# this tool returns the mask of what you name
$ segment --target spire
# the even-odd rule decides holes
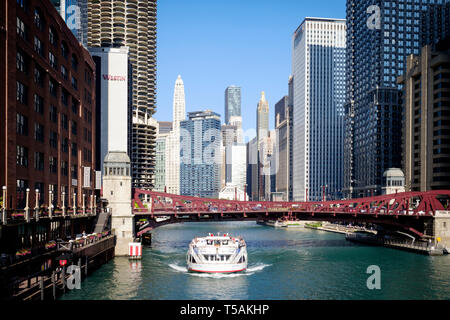
[[[263,90],[261,93],[261,101],[264,102],[266,101],[265,97],[265,93]]]
[[[185,97],[184,84],[180,74],[178,76],[174,87],[173,110],[173,116],[174,128],[179,126],[180,121],[186,120],[185,119]]]

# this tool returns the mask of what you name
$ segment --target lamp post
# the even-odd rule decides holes
[[[90,209],[91,209],[90,213],[92,216],[94,212],[93,211],[93,196],[91,193],[90,197],[91,201],[90,200],[91,204]]]
[[[3,194],[2,211],[2,223],[6,225],[7,223],[7,215],[6,211],[7,205],[7,187],[5,186],[2,187]]]
[[[95,209],[97,209],[96,202],[96,195],[94,195],[94,205],[95,215],[97,210]]]
[[[53,203],[52,205],[53,197],[53,191],[51,190],[49,190],[49,218],[52,219],[53,209]]]
[[[26,197],[25,214],[25,218],[27,223],[31,222],[30,221],[29,203],[29,196],[30,190],[28,187],[26,190]]]
[[[82,214],[85,215],[85,198],[86,196],[83,192],[83,196],[82,199],[83,197],[82,204]]]
[[[77,204],[76,199],[76,192],[74,192],[73,195],[73,214],[76,215],[77,211],[76,202]]]
[[[65,194],[64,190],[61,195],[62,197],[62,214],[64,218],[66,215],[65,199],[66,192]]]
[[[35,195],[36,193],[35,200],[35,217],[36,221],[39,221],[39,189],[35,189]]]

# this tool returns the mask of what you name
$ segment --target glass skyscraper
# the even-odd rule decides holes
[[[406,57],[411,54],[419,54],[421,38],[420,19],[422,13],[427,10],[430,4],[443,4],[445,0],[347,0],[347,43],[346,98],[345,109],[346,115],[344,165],[344,189],[346,197],[360,197],[380,194],[384,172],[391,167],[401,168],[402,158],[402,121],[403,99],[401,86],[396,79],[404,73],[406,66]]]
[[[51,1],[62,17],[66,23],[68,27],[77,38],[82,45],[87,48],[88,34],[88,0],[51,0]]]
[[[206,111],[192,112],[188,113],[188,120],[181,121],[180,126],[180,143],[181,147],[180,154],[180,194],[187,196],[197,196],[203,198],[218,198],[221,186],[220,173],[222,163],[221,146],[221,124],[220,115],[211,111],[207,110]]]
[[[226,88],[225,93],[225,124],[229,124],[230,122],[230,118],[234,116],[236,116],[240,117],[241,115],[241,88],[236,86],[230,86]]]

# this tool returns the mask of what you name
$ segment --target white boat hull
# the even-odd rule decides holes
[[[214,264],[202,264],[188,265],[188,270],[189,272],[210,273],[232,273],[245,271],[247,268],[247,264],[245,263],[241,263],[243,264],[222,264],[218,265]]]

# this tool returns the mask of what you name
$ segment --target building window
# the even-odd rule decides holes
[[[17,121],[16,125],[17,129],[17,133],[21,135],[26,136],[28,135],[28,118],[25,116],[21,114],[17,113]]]
[[[34,79],[35,83],[41,87],[43,87],[44,83],[43,75],[44,77],[44,71],[39,67],[35,67],[34,72]]]
[[[57,112],[57,108],[53,105],[51,105],[50,108],[50,119],[53,123],[57,123],[57,117],[58,119]]]
[[[66,80],[68,80],[68,72],[65,66],[63,65],[61,65],[61,71],[62,77]]]
[[[67,153],[68,151],[68,140],[69,139],[66,138],[62,139],[61,145],[61,149],[63,149],[60,151]]]
[[[26,26],[22,20],[18,17],[17,18],[17,35],[22,38],[22,39],[27,40],[27,30]]]
[[[41,171],[45,170],[44,169],[44,153],[40,152],[35,152],[35,169]]]
[[[25,207],[26,203],[26,190],[28,187],[28,182],[27,180],[17,179],[16,182],[16,188],[17,206],[18,208],[22,208]]]
[[[28,167],[28,148],[18,145],[17,146],[17,162],[16,160],[17,165],[25,167]]]
[[[34,22],[37,28],[41,31],[43,31],[44,27],[44,23],[45,24],[39,9],[35,9],[34,14]]]
[[[79,107],[79,106],[78,102],[74,99],[72,99],[72,110],[75,115],[78,115]]]
[[[27,87],[20,82],[18,81],[16,82],[17,88],[16,97],[19,102],[26,105],[27,103]]]
[[[69,95],[67,91],[63,89],[62,88],[61,97],[61,102],[66,106],[68,106],[68,99]]]
[[[54,28],[50,27],[49,30],[49,39],[50,43],[56,47],[57,46],[58,38],[56,31],[55,32]]]
[[[39,142],[44,142],[44,126],[38,123],[35,123],[35,140]]]
[[[19,6],[20,7],[25,11],[27,11],[28,7],[28,0],[17,0],[17,3]]]
[[[72,120],[71,130],[73,135],[77,135],[77,122],[73,121]]]
[[[58,136],[57,132],[51,131],[50,132],[50,137],[49,142],[51,147],[55,149],[57,149],[58,145]]]
[[[61,54],[64,59],[67,59],[68,55],[68,48],[65,42],[63,41],[61,44]]]
[[[57,69],[57,60],[53,53],[49,51],[49,62],[51,66],[55,69]]]
[[[57,172],[57,158],[50,156],[49,159],[49,165],[50,173],[56,174]]]
[[[76,72],[78,68],[78,60],[75,55],[72,55],[72,67]]]
[[[72,77],[72,86],[75,90],[79,90],[78,89],[77,79],[74,77]]]
[[[34,94],[34,107],[35,111],[41,114],[45,113],[44,112],[44,99],[38,95],[36,94]]]
[[[40,39],[35,36],[34,39],[34,49],[39,55],[44,56],[44,52],[42,44],[40,40]]]
[[[61,124],[63,129],[67,130],[68,128],[68,119],[67,115],[62,113],[61,116]]]
[[[72,153],[72,156],[77,157],[78,153],[77,143],[76,145],[76,143],[72,143],[71,149]]]
[[[55,97],[57,96],[57,86],[55,82],[51,79],[49,81],[49,90],[51,95]]]
[[[78,177],[78,169],[77,165],[73,165],[71,171],[72,180],[73,179],[77,179]]]
[[[17,50],[16,59],[16,64],[17,70],[22,72],[27,73],[27,60],[26,56],[21,50]]]
[[[62,161],[61,164],[61,174],[64,176],[68,176],[68,162],[66,161]]]

